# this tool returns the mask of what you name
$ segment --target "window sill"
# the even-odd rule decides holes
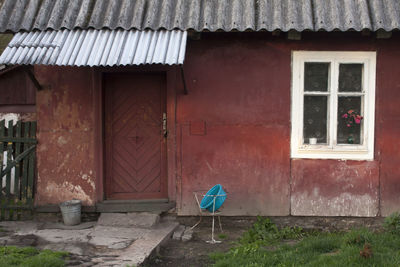
[[[364,149],[351,150],[347,149],[348,150],[340,149],[299,149],[296,151],[292,151],[291,159],[292,158],[317,159],[328,159],[351,160],[373,160],[373,151],[371,151]]]

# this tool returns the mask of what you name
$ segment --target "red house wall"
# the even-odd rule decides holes
[[[290,78],[287,80],[285,73],[290,73],[290,55],[285,54],[286,44],[269,43],[265,40],[253,40],[227,39],[228,35],[215,39],[204,39],[189,43],[186,57],[185,70],[189,95],[178,95],[177,112],[177,126],[180,130],[181,150],[181,182],[179,209],[180,213],[185,215],[198,213],[192,191],[205,190],[218,183],[222,184],[228,194],[228,199],[224,205],[224,215],[253,215],[257,214],[282,215],[289,215],[290,171],[290,91]],[[203,135],[196,135],[190,132],[190,124],[197,121],[204,121],[206,130]]]
[[[301,42],[261,34],[236,34],[204,35],[200,41],[190,41],[187,51],[185,69],[189,91],[189,95],[178,95],[177,114],[180,137],[180,191],[178,188],[179,213],[183,215],[196,214],[197,208],[191,192],[206,189],[220,182],[228,192],[228,198],[224,206],[224,215],[260,215],[351,216],[370,216],[387,215],[396,210],[399,204],[400,175],[395,166],[400,163],[400,156],[397,148],[400,142],[396,141],[400,128],[396,126],[399,110],[396,105],[396,96],[400,83],[398,70],[393,67],[400,56],[395,47],[399,40],[398,36],[383,40],[357,33],[303,33]],[[369,161],[312,160],[290,160],[291,53],[295,50],[328,51],[377,51],[377,103],[375,160]],[[203,135],[190,134],[190,123],[203,120],[207,129]]]
[[[84,205],[94,205],[96,200],[95,190],[96,188],[94,156],[94,113],[91,69],[87,68],[51,67],[36,67],[35,72],[37,78],[43,86],[43,90],[37,92],[37,111],[38,131],[37,136],[38,140],[37,153],[37,178],[35,204],[39,205],[57,204],[63,201],[75,198],[82,200]]]
[[[400,110],[399,106],[400,96],[400,68],[398,64],[400,57],[399,38],[394,38],[388,42],[381,40],[377,41],[378,49],[377,72],[377,104],[376,109],[377,113],[375,128],[377,132],[375,139],[376,157],[380,162],[380,211],[383,216],[389,215],[392,212],[400,210],[400,138]]]
[[[224,215],[272,215],[368,216],[387,215],[400,207],[400,159],[398,138],[400,131],[398,100],[400,96],[400,68],[395,67],[400,59],[398,45],[400,38],[396,35],[389,39],[379,40],[371,36],[363,36],[359,33],[303,33],[301,41],[290,41],[283,37],[274,37],[267,33],[232,33],[228,34],[203,34],[201,40],[188,42],[184,70],[189,93],[185,96],[178,78],[176,84],[176,136],[169,136],[177,142],[168,148],[176,150],[176,168],[171,177],[176,177],[176,192],[177,210],[180,215],[196,215],[198,211],[192,192],[206,190],[217,183],[222,184],[229,195],[224,206]],[[308,160],[291,160],[290,155],[291,54],[292,50],[312,50],[377,51],[377,61],[375,157],[373,161]],[[39,135],[38,160],[38,180],[36,203],[40,205],[55,203],[74,197],[83,199],[86,205],[91,205],[100,200],[96,194],[96,186],[100,186],[94,158],[96,123],[91,70],[87,68],[67,68],[37,67],[36,72],[41,82],[49,86],[37,94],[37,104]]]

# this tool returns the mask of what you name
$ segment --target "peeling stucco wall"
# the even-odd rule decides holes
[[[292,160],[291,211],[291,215],[302,216],[350,216],[369,217],[378,215],[379,207],[379,162],[375,161],[348,161],[326,160]]]
[[[83,68],[35,67],[35,74],[45,89],[37,92],[38,143],[37,154],[37,164],[38,172],[35,205],[57,204],[63,201],[73,199],[79,199],[83,201],[83,205],[92,205],[96,202],[95,195],[94,150],[93,126],[94,120],[91,75],[90,69]]]

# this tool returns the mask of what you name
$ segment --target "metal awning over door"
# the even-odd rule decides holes
[[[0,57],[0,64],[13,65],[46,65],[69,66],[120,66],[150,64],[163,64],[168,65],[183,64],[186,47],[187,31],[175,30],[170,31],[164,30],[155,31],[147,30],[143,31],[133,30],[97,30],[92,29],[88,30],[63,30],[57,31],[53,30],[24,32],[17,32]]]

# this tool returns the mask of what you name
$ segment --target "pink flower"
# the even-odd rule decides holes
[[[353,126],[353,124],[360,124],[363,118],[361,115],[359,115],[357,111],[352,109],[351,109],[346,112],[346,113],[341,116],[344,120],[344,124],[345,123],[348,128],[349,126],[349,128]]]

